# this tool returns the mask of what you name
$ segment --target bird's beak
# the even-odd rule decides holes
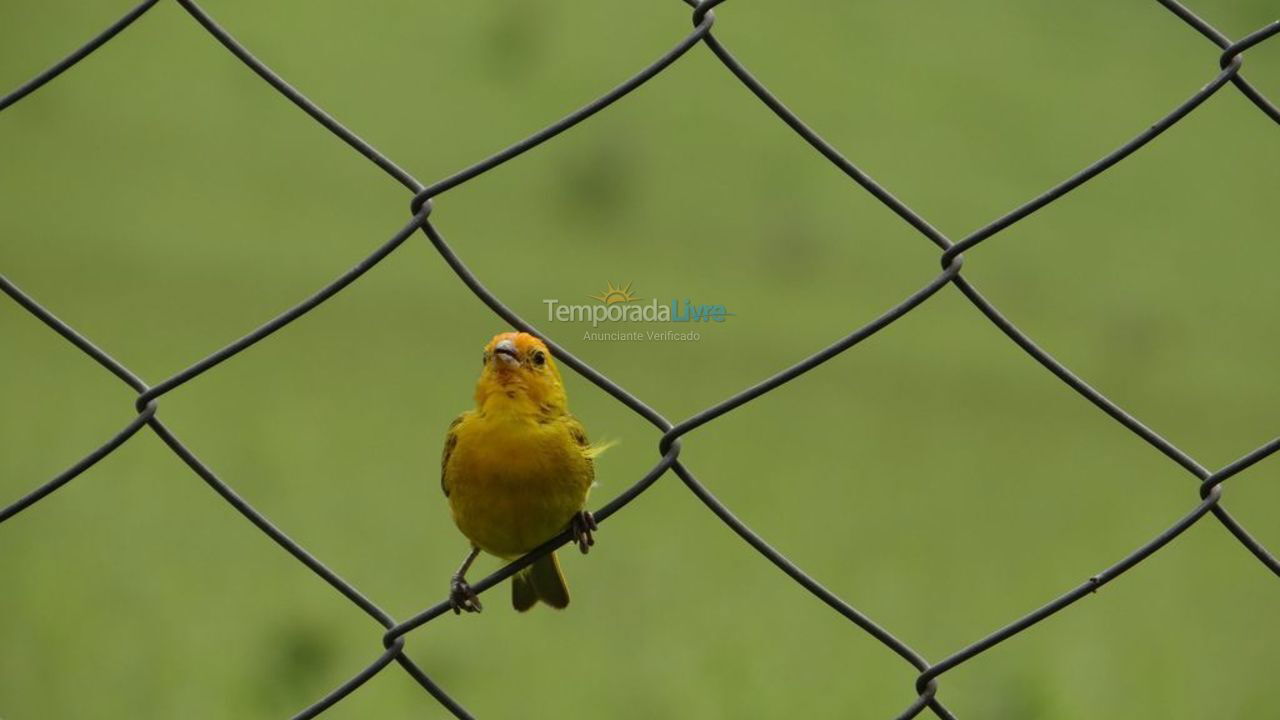
[[[519,357],[514,343],[510,340],[503,340],[495,345],[493,353],[497,366],[501,368],[513,368],[519,365]]]

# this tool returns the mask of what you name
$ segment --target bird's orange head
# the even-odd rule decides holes
[[[504,408],[531,412],[552,413],[566,411],[567,401],[561,377],[548,348],[539,338],[525,332],[509,332],[496,335],[485,347],[483,357],[483,369],[474,391],[477,408]]]

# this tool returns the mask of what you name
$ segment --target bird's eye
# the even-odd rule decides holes
[[[533,355],[533,361],[535,365],[541,366],[545,364],[546,359],[545,354],[541,351],[536,351]]]

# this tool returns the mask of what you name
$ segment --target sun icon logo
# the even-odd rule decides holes
[[[628,282],[625,286],[615,287],[612,282],[609,282],[605,291],[601,295],[589,296],[607,305],[615,303],[622,303],[631,302],[641,299],[631,294],[632,283]]]

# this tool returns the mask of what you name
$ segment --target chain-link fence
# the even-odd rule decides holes
[[[604,523],[669,471],[739,537],[813,595],[872,636],[919,671],[910,704],[897,717],[914,718],[927,708],[940,718],[955,717],[936,696],[939,676],[1080,600],[1148,558],[1209,513],[1267,568],[1280,577],[1280,562],[1239,524],[1220,502],[1226,480],[1280,449],[1280,437],[1213,472],[1083,381],[1019,330],[962,275],[963,253],[1060,198],[1143,147],[1230,83],[1277,124],[1280,111],[1241,75],[1243,52],[1280,32],[1280,20],[1233,42],[1176,0],[1156,0],[1221,49],[1218,72],[1204,87],[1128,142],[1071,177],[958,241],[953,241],[875,181],[812,130],[765,87],[711,33],[719,0],[693,3],[693,30],[653,63],[597,99],[529,137],[442,180],[426,186],[322,110],[257,59],[192,0],[176,0],[202,27],[271,86],[413,193],[410,219],[386,242],[336,280],[261,327],[154,386],[145,382],[0,274],[0,290],[136,391],[136,417],[112,438],[48,482],[0,511],[0,523],[47,497],[128,441],[143,427],[149,427],[183,462],[249,521],[382,626],[384,651],[359,673],[294,717],[307,719],[321,714],[394,661],[457,718],[472,716],[403,652],[409,633],[451,610],[447,599],[403,621],[394,618],[280,530],[225,483],[165,426],[157,415],[159,398],[278,331],[347,287],[421,229],[443,259],[473,293],[508,324],[544,337],[557,358],[658,428],[660,460],[643,477],[594,513]],[[885,328],[919,306],[948,284],[955,286],[973,306],[1027,354],[1074,391],[1198,479],[1198,503],[1157,536],[1061,596],[938,661],[930,661],[810,577],[732,514],[679,459],[682,436],[811,370]],[[929,282],[878,317],[801,362],[676,424],[576,357],[513,312],[479,282],[428,219],[439,195],[540,145],[613,104],[672,65],[699,42],[802,139],[941,250],[941,271]],[[0,100],[0,111],[31,93],[111,40],[158,2],[145,0],[78,50]],[[481,594],[569,539],[567,532],[471,586]]]

